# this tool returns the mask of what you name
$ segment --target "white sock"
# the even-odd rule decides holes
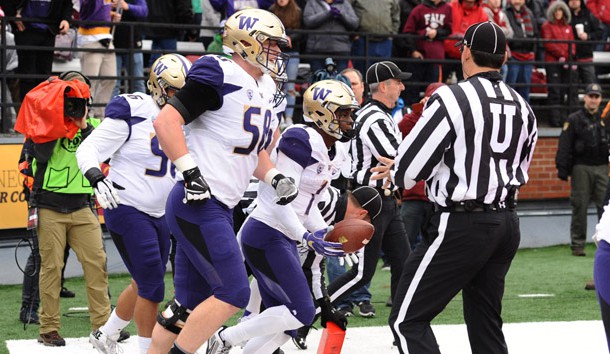
[[[131,322],[128,320],[124,320],[119,317],[116,313],[116,307],[112,312],[108,320],[100,329],[103,333],[112,338],[118,338],[120,331],[127,326]]]
[[[150,346],[151,342],[151,338],[138,336],[139,352],[141,354],[147,354],[147,352]]]
[[[262,300],[257,280],[253,277],[250,284],[250,289],[251,291],[249,301],[246,307],[246,311],[247,311],[251,314],[258,314],[260,311]]]
[[[240,323],[234,326],[227,328],[221,332],[222,339],[228,344],[232,346],[255,337],[262,337],[282,333],[287,330],[291,330],[299,328],[304,325],[295,317],[285,305],[267,308],[258,315],[251,319]]]

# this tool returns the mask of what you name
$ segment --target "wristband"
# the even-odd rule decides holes
[[[85,172],[84,177],[89,181],[91,186],[95,188],[98,182],[104,179],[105,177],[101,170],[100,169],[95,167],[96,168],[91,168]]]
[[[270,185],[272,185],[272,182],[275,177],[279,174],[281,174],[280,171],[275,168],[271,168],[265,175],[264,178],[264,182]]]
[[[197,167],[197,165],[192,157],[189,153],[188,153],[173,161],[173,162],[177,169],[182,173],[184,173],[184,171],[192,169]]]

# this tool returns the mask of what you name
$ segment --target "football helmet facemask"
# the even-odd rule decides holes
[[[273,78],[275,82],[276,86],[276,91],[273,97],[273,101],[274,107],[275,108],[279,107],[287,96],[285,90],[284,92],[284,87],[288,79],[287,75],[288,74],[284,73],[280,75],[271,75]]]
[[[147,83],[147,86],[155,102],[162,108],[168,102],[169,98],[167,90],[171,88],[177,91],[181,89],[185,84],[187,74],[191,66],[191,62],[183,56],[178,54],[165,54],[157,59],[152,65]]]
[[[313,84],[307,89],[303,95],[303,112],[304,116],[310,119],[321,129],[329,135],[343,142],[351,140],[355,134],[353,123],[350,129],[342,131],[340,127],[340,120],[337,115],[340,110],[349,110],[350,115],[353,110],[360,108],[352,89],[344,83],[336,80],[322,80]]]
[[[244,9],[233,14],[226,21],[223,34],[223,45],[229,48],[253,65],[259,67],[264,73],[280,75],[285,71],[288,59],[288,55],[280,51],[269,48],[274,40],[280,48],[288,46],[288,40],[285,33],[285,29],[282,23],[277,16],[268,11],[260,9]]]

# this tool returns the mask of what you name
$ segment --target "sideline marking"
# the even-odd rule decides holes
[[[523,298],[534,298],[551,297],[555,297],[555,294],[519,294],[518,297]]]

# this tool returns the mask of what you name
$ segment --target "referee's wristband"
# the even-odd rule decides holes
[[[192,169],[197,167],[197,164],[189,153],[188,153],[173,161],[173,162],[177,169],[182,173],[185,171]]]

